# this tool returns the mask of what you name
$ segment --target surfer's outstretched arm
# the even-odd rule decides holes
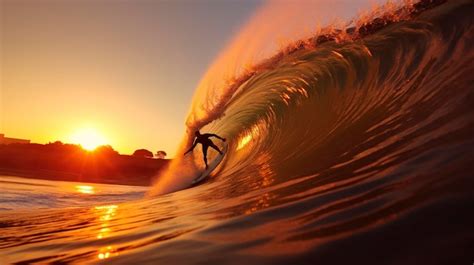
[[[184,155],[185,155],[193,150],[197,144],[197,142],[198,141],[194,140],[193,144],[189,150],[184,153]]]
[[[215,137],[225,142],[226,140],[226,139],[219,136],[215,134],[210,134],[210,137]]]

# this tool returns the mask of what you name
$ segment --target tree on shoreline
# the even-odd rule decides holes
[[[159,150],[161,151],[157,151],[157,153],[155,155],[156,158],[161,159],[166,159],[164,158],[168,155],[167,154],[165,151]]]
[[[149,158],[153,158],[153,153],[151,151],[144,149],[139,149],[135,151],[134,152],[132,156],[139,157]]]

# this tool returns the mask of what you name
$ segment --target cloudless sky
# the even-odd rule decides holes
[[[195,88],[208,67],[231,39],[263,3],[259,1],[246,1],[190,0],[184,1],[122,0],[0,0],[1,81],[0,86],[0,132],[12,137],[25,138],[40,143],[58,140],[66,142],[73,133],[82,128],[91,127],[101,132],[115,149],[122,153],[132,153],[134,149],[164,150],[172,154],[184,132],[184,123]],[[334,1],[335,13],[327,16],[341,15],[346,18],[355,16],[364,6],[370,6],[371,1],[360,0],[356,1]]]

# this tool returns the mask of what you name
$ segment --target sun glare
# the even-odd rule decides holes
[[[70,140],[72,143],[79,144],[85,149],[91,151],[98,147],[98,146],[107,144],[105,137],[104,137],[96,130],[92,128],[85,128],[87,129],[82,129],[78,131],[71,136]]]
[[[81,185],[76,185],[75,187],[77,192],[84,194],[93,194],[95,193],[94,188],[93,186]]]

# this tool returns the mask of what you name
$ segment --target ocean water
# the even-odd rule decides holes
[[[202,122],[191,117],[190,133],[195,127],[227,137],[229,148],[223,162],[203,184],[190,186],[199,156],[178,160],[144,197],[136,196],[145,191],[124,187],[126,202],[114,201],[122,196],[110,196],[102,201],[92,197],[90,204],[76,198],[73,206],[47,198],[48,208],[32,201],[30,206],[16,211],[14,203],[3,203],[0,215],[0,264],[348,264],[472,264],[474,257],[474,54],[474,1],[435,1],[441,4],[414,17],[410,16],[360,38],[309,46],[282,55],[268,67],[247,76],[219,102],[218,114],[206,115],[213,118]],[[30,188],[25,193],[18,191],[22,203],[35,194]]]
[[[27,211],[43,209],[88,207],[125,202],[132,200],[138,200],[143,198],[149,188],[145,187],[118,185],[74,182],[34,179],[0,175],[0,211]]]

